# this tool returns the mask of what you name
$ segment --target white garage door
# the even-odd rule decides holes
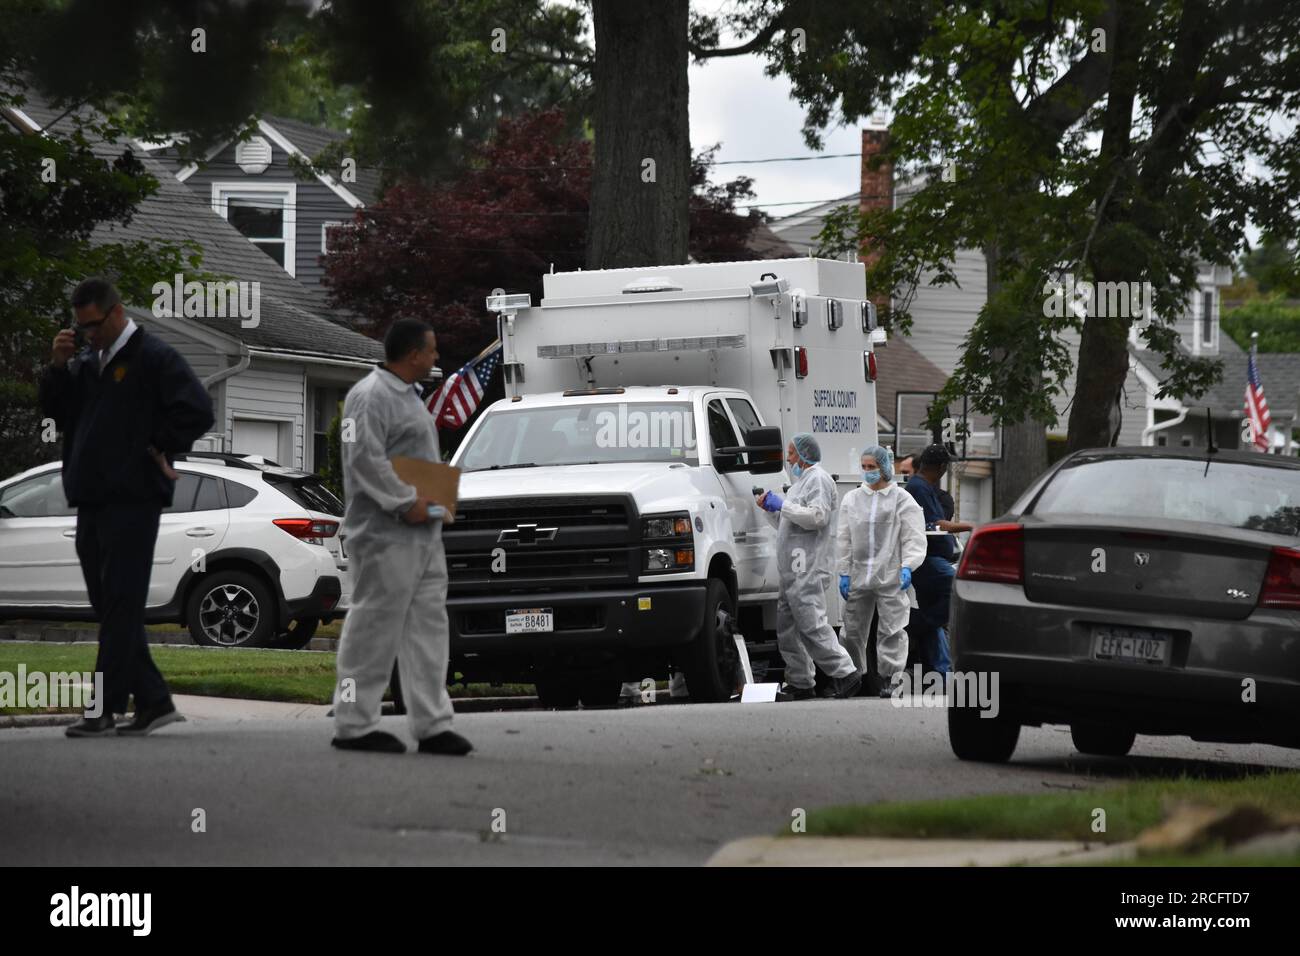
[[[285,425],[281,423],[234,419],[232,426],[232,452],[238,455],[259,455],[273,461],[281,462],[281,435]]]

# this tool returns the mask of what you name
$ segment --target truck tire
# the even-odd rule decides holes
[[[733,639],[724,625],[723,613],[735,618],[735,608],[726,586],[718,579],[710,578],[707,585],[704,618],[700,632],[688,649],[683,667],[691,700],[699,702],[725,702],[734,694],[736,685],[736,672],[739,660]]]
[[[306,647],[313,637],[320,623],[319,618],[294,618],[289,621],[272,642],[272,646],[276,648],[297,650]]]
[[[577,706],[580,698],[579,684],[572,679],[554,672],[543,672],[536,676],[534,682],[537,695],[541,706],[548,709],[570,709]]]

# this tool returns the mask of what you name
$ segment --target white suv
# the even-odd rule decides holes
[[[339,533],[344,506],[315,475],[281,467],[258,457],[196,452],[178,457],[175,467],[179,475],[172,504],[161,516],[146,609],[146,621],[185,623],[197,643],[212,646],[303,647],[321,622],[343,616],[350,590],[346,556]],[[75,511],[64,498],[59,462],[40,466],[0,482],[0,618],[94,620],[75,547]]]

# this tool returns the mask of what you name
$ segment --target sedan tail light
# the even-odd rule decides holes
[[[1300,609],[1300,551],[1283,547],[1277,547],[1272,549],[1259,599],[1259,606],[1281,608]]]
[[[956,575],[957,579],[1019,584],[1024,582],[1024,562],[1023,529],[1019,524],[995,524],[980,528],[974,532],[966,549]]]
[[[323,539],[334,536],[338,531],[340,522],[306,518],[281,518],[273,520],[273,524],[300,540],[313,544],[323,545]]]

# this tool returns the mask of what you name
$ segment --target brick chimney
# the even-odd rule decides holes
[[[874,121],[862,129],[861,167],[860,178],[860,210],[864,212],[870,209],[894,209],[894,178],[892,161],[882,157],[888,147],[890,135],[888,128],[882,121]],[[888,308],[890,300],[888,292],[873,290],[870,299],[882,313]],[[879,252],[869,252],[865,244],[859,251],[861,261],[870,265],[878,258]]]

